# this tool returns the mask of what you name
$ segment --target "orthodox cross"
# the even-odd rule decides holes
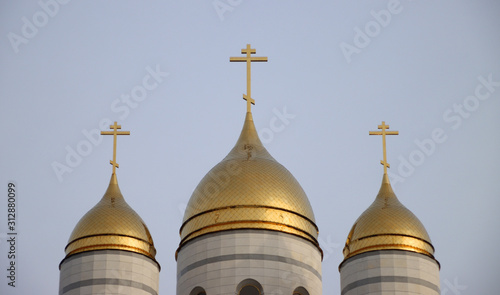
[[[112,131],[101,131],[101,135],[113,135],[114,142],[113,143],[113,160],[110,160],[110,163],[113,167],[113,174],[115,174],[116,170],[119,166],[119,165],[116,161],[116,151],[117,139],[117,135],[130,135],[130,131],[118,131],[118,129],[121,129],[121,125],[117,125],[117,123],[115,120],[114,125],[110,125],[110,129],[114,130]]]
[[[390,165],[387,161],[386,144],[386,135],[399,135],[398,131],[388,131],[386,130],[390,128],[389,125],[385,125],[385,121],[382,121],[382,125],[378,125],[378,129],[380,129],[383,131],[369,131],[369,135],[382,135],[383,145],[383,159],[380,163],[384,166],[384,173],[387,174],[387,168],[391,166]]]
[[[252,57],[251,54],[256,54],[256,49],[251,48],[250,44],[247,44],[246,48],[241,50],[241,53],[247,55],[244,57],[230,57],[230,62],[247,62],[247,93],[243,95],[243,99],[247,101],[247,112],[251,112],[251,104],[255,104],[255,100],[251,96],[251,62],[266,62],[268,61],[267,57]]]

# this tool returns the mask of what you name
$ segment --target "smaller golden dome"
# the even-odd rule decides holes
[[[387,174],[384,174],[382,184],[379,192],[375,200],[369,208],[364,211],[354,224],[349,234],[343,251],[344,257],[344,261],[353,256],[363,253],[376,250],[402,250],[420,253],[428,256],[434,259],[434,248],[431,243],[429,235],[419,219],[398,200],[391,187]]]
[[[116,175],[112,174],[108,189],[100,201],[89,211],[82,217],[72,232],[65,250],[66,255],[65,259],[74,254],[88,251],[113,249],[129,251],[145,255],[156,261],[155,258],[156,252],[151,235],[146,225],[139,215],[127,204],[120,191],[117,180]]]

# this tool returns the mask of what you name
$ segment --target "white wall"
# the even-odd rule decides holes
[[[439,279],[439,265],[435,260],[425,255],[413,252],[398,250],[381,250],[363,253],[350,258],[342,264],[340,269],[341,279],[341,295],[384,294],[414,294],[438,295],[440,286]]]
[[[309,241],[289,234],[265,230],[249,230],[235,230],[210,234],[195,239],[181,248],[178,254],[177,269],[177,295],[189,295],[192,289],[198,286],[204,288],[207,295],[234,295],[239,283],[246,279],[253,279],[260,283],[265,295],[280,294],[292,294],[294,289],[301,286],[307,289],[310,295],[322,295],[321,270],[321,255],[318,249]]]
[[[158,264],[148,257],[143,255],[131,252],[118,250],[99,250],[80,253],[74,255],[63,261],[61,265],[59,295],[111,294],[136,295],[157,295],[159,284],[159,269]]]

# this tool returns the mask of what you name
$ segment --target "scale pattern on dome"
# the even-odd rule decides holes
[[[248,228],[274,230],[294,234],[310,241],[320,249],[317,241],[318,231],[311,206],[305,193],[300,185],[290,172],[269,154],[260,141],[254,126],[251,113],[248,113],[240,137],[231,152],[202,179],[192,195],[185,212],[183,224],[180,230],[181,240],[180,247],[191,239],[208,233],[234,229],[244,229]]]
[[[355,222],[349,234],[343,251],[345,259],[361,253],[376,250],[391,249],[412,251],[424,254],[434,258],[434,250],[429,236],[425,228],[416,216],[402,204],[398,200],[391,187],[388,178],[385,173],[380,191],[375,200],[371,205]]]
[[[114,249],[125,250],[142,254],[151,257],[154,261],[156,253],[151,235],[146,225],[137,213],[127,204],[122,195],[118,186],[114,173],[106,192],[100,201],[89,211],[82,217],[72,232],[65,250],[67,257],[77,253],[95,250],[108,249]]]

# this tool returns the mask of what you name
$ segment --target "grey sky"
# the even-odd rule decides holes
[[[340,294],[338,266],[341,261],[343,244],[355,219],[373,202],[382,181],[382,139],[368,134],[383,120],[401,135],[388,137],[388,158],[393,187],[401,202],[419,217],[431,236],[441,267],[441,294],[497,294],[495,283],[499,270],[500,140],[500,3],[496,1],[247,1],[243,0],[189,1],[74,1],[60,2],[41,0],[45,7],[35,1],[5,2],[0,5],[0,133],[0,180],[2,195],[0,204],[0,294],[56,294],[59,281],[58,263],[64,258],[64,248],[76,223],[104,195],[111,173],[112,137],[94,138],[101,121],[116,121],[132,134],[118,138],[118,180],[124,197],[143,219],[151,230],[161,266],[160,294],[171,294],[175,291],[176,265],[174,257],[185,204],[201,178],[230,151],[239,135],[247,108],[241,97],[246,90],[244,64],[229,62],[229,56],[238,56],[248,42],[257,50],[257,56],[268,56],[269,63],[252,64],[252,95],[257,102],[253,109],[254,121],[269,152],[295,176],[307,193],[315,213],[325,257],[323,264],[323,294]],[[18,191],[16,288],[7,286],[7,182],[15,181]]]

